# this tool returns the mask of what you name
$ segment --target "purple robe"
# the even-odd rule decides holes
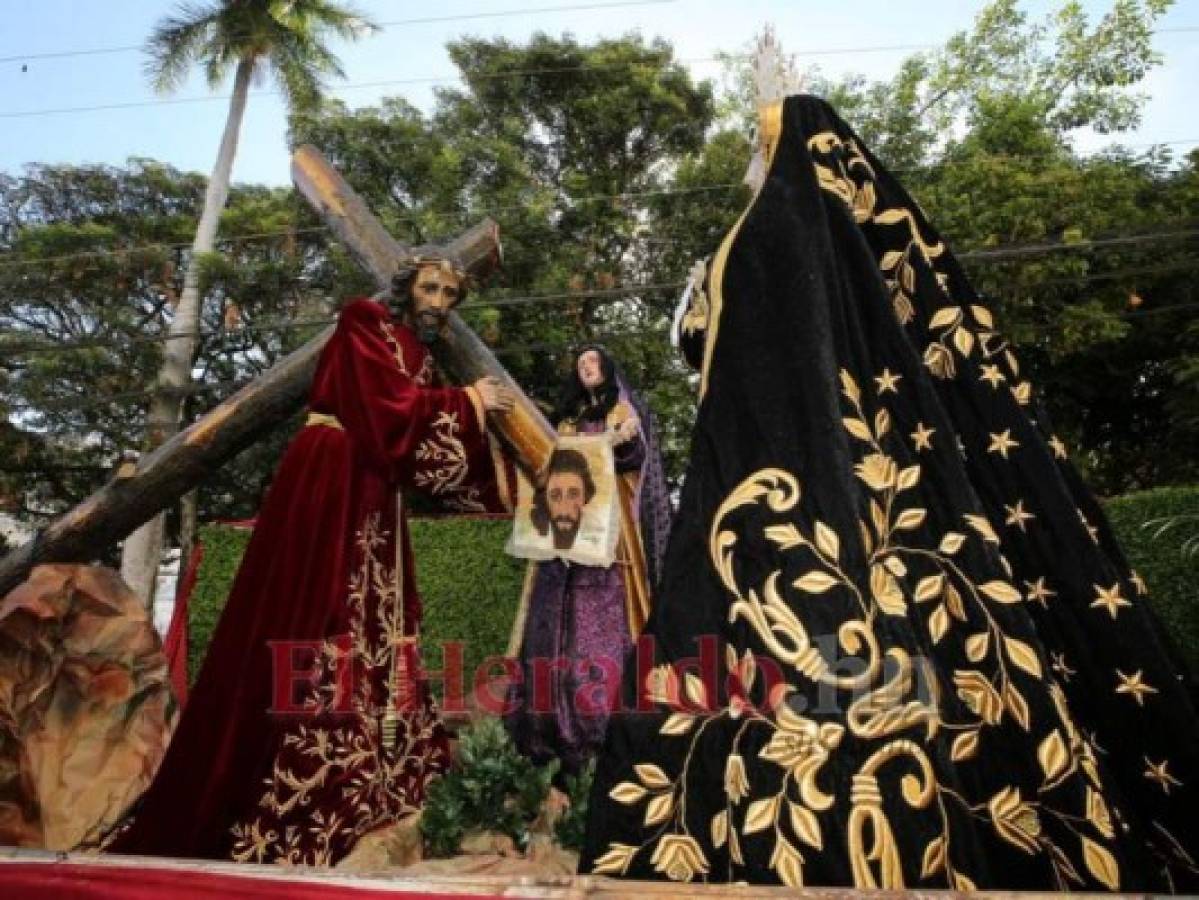
[[[565,773],[577,773],[602,745],[611,706],[618,700],[622,662],[632,643],[626,608],[626,585],[621,561],[609,567],[584,566],[556,559],[536,564],[520,657],[523,680],[517,679],[509,689],[506,724],[519,750],[539,765],[558,758]],[[613,448],[617,474],[643,472],[647,454],[644,432]],[[578,434],[605,432],[605,422],[579,422]]]

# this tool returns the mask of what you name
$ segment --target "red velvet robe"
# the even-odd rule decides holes
[[[404,491],[419,491],[452,511],[493,512],[509,508],[506,471],[485,430],[483,409],[474,389],[433,386],[433,360],[410,328],[393,322],[383,305],[363,299],[347,305],[318,365],[310,397],[311,416],[283,457],[175,738],[131,826],[109,848],[118,852],[327,865],[343,857],[363,833],[420,808],[428,780],[448,766],[447,740],[425,684],[391,678],[400,646],[412,649],[421,618],[402,499]],[[401,702],[393,743],[386,740],[385,711]]]

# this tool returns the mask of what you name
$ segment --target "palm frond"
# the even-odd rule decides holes
[[[191,67],[210,53],[221,13],[220,7],[210,4],[185,3],[179,6],[174,13],[158,22],[143,48],[149,57],[145,65],[146,72],[155,90],[166,93],[175,90],[184,82]]]

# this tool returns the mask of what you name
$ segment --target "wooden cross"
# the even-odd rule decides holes
[[[133,472],[121,474],[39,532],[35,539],[0,559],[0,599],[24,580],[35,565],[50,562],[85,562],[93,559],[197,485],[221,465],[274,430],[305,403],[319,355],[334,330],[331,326],[151,453],[142,458]],[[388,288],[408,250],[388,234],[365,204],[314,147],[303,146],[293,155],[292,174],[297,187],[381,288]],[[481,340],[456,314],[450,313],[446,336],[435,349],[438,362],[458,383],[467,384],[488,375],[498,378],[513,391],[516,401],[513,411],[491,416],[491,426],[524,468],[536,472],[546,461],[554,443],[554,430]],[[445,246],[446,252],[461,261],[473,275],[487,274],[499,263],[498,226],[487,219]]]

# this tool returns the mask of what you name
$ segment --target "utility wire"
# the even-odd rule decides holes
[[[0,352],[13,355],[78,352],[95,349],[125,350],[133,346],[159,344],[182,338],[212,339],[217,338],[232,340],[263,333],[274,333],[333,325],[337,320],[335,316],[296,319],[271,319],[221,330],[133,336],[120,340],[99,336],[65,342],[31,341],[6,343],[0,339]],[[467,310],[525,306],[564,301],[613,301],[655,293],[679,291],[686,287],[686,281],[629,285],[597,290],[541,293],[468,302],[460,309]],[[1160,265],[1037,280],[1037,286],[1088,283],[1199,268],[1199,258]],[[1172,306],[1162,310],[1182,308]]]
[[[749,59],[746,55],[731,54],[706,57],[670,59],[661,63],[627,60],[610,63],[541,68],[474,74],[468,78],[462,74],[416,77],[365,82],[351,82],[329,86],[328,93],[369,88],[424,84],[436,84],[509,78],[566,74],[589,71],[603,71],[640,66],[660,68],[673,64],[695,65]],[[228,101],[231,96],[223,94],[180,98],[166,98],[77,106],[0,112],[0,119],[34,117],[196,103]],[[798,51],[795,55],[808,56],[873,53],[937,48],[937,44],[883,45],[831,48],[814,48]],[[1199,25],[1154,30],[1153,34],[1160,34],[1199,31]],[[253,92],[252,96],[280,96],[278,91]],[[30,57],[0,57],[0,62],[17,62]],[[94,55],[102,50],[78,51],[77,53]],[[645,0],[645,2],[672,2],[672,0]],[[113,48],[123,53],[131,48]]]
[[[486,19],[529,14],[586,11],[624,7],[663,5],[676,2],[676,0],[618,0],[618,2],[608,2],[520,8],[496,11],[405,19],[376,23],[380,29],[395,28],[437,23]],[[5,63],[117,54],[144,51],[145,44],[40,52],[0,57],[0,64]]]

